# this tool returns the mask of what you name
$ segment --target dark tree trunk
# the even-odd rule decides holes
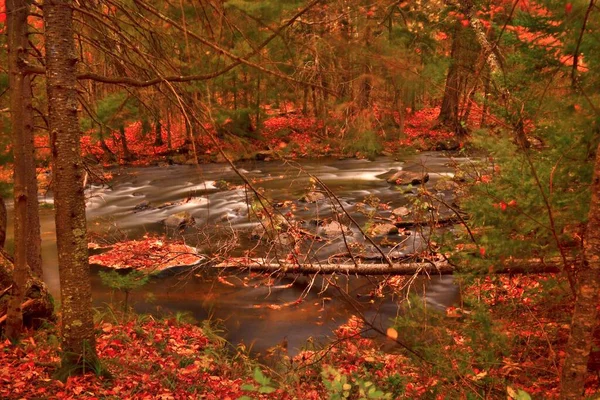
[[[22,328],[22,314],[20,306],[25,296],[25,288],[31,272],[35,275],[41,277],[41,240],[39,222],[33,136],[33,115],[31,100],[31,79],[22,71],[27,57],[28,39],[27,35],[28,29],[27,19],[31,2],[27,0],[10,0],[6,2],[8,45],[9,55],[8,60],[10,95],[10,104],[13,146],[14,166],[15,244],[15,266],[6,324],[6,335],[14,340],[20,335]]]
[[[111,150],[105,141],[104,128],[101,124],[99,127],[99,138],[100,146],[104,153],[104,158],[109,162],[115,162],[117,161],[117,157],[115,155]]]
[[[155,137],[154,146],[162,146],[164,143],[162,135],[162,124],[160,120],[160,118],[157,118],[155,122],[154,129],[155,127]]]
[[[62,371],[68,374],[84,371],[96,363],[95,337],[94,332],[90,275],[88,259],[87,237],[83,180],[84,169],[80,152],[80,136],[77,110],[76,67],[77,59],[74,46],[73,19],[73,5],[71,0],[47,0],[44,5],[47,93],[49,108],[49,120],[53,168],[55,183],[55,214],[61,294],[62,326]]]
[[[7,224],[7,211],[4,198],[0,196],[0,250],[4,248],[6,238]]]
[[[122,149],[123,155],[123,159],[125,162],[129,162],[133,160],[134,158],[128,147],[128,144],[125,131],[125,128],[122,124],[119,128],[119,133]]]
[[[304,86],[303,91],[303,99],[302,114],[305,116],[309,115],[308,114],[308,100],[309,88],[308,86]]]
[[[593,342],[593,332],[598,323],[598,305],[600,298],[600,145],[596,155],[594,174],[591,189],[592,194],[584,243],[584,260],[578,272],[578,285],[576,302],[571,324],[571,331],[566,351],[566,355],[561,378],[561,399],[583,399],[584,386],[587,374],[587,365]]]
[[[480,47],[476,40],[473,32],[469,29],[464,28],[461,23],[456,23],[452,36],[451,59],[451,63],[447,74],[445,87],[439,117],[439,122],[451,129],[459,136],[463,136],[467,134],[466,130],[463,126],[461,119],[460,100],[463,96],[469,80],[473,74],[473,68],[476,64],[477,59],[480,52]]]
[[[459,24],[456,24],[453,34],[451,52],[451,62],[447,74],[445,88],[440,111],[439,120],[443,125],[454,127],[458,126],[459,112],[460,84],[459,62],[458,58],[460,53],[459,51],[460,45],[459,41],[461,28]]]
[[[172,127],[171,120],[171,114],[169,109],[167,109],[167,147],[170,152],[172,149],[172,135],[171,131]]]

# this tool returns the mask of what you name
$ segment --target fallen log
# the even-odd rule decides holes
[[[458,269],[446,261],[412,262],[392,263],[392,265],[371,263],[365,264],[320,264],[316,263],[296,264],[258,258],[232,258],[212,266],[218,269],[247,269],[253,272],[307,274],[350,274],[364,276],[387,275],[449,275],[459,272],[468,272],[468,269]],[[530,260],[515,260],[507,261],[502,264],[486,269],[485,273],[496,274],[525,274],[556,273],[561,271],[559,260],[547,260],[534,259]]]
[[[437,226],[458,224],[458,223],[462,222],[461,219],[455,216],[450,216],[446,217],[440,217],[436,219],[409,220],[401,221],[397,221],[393,224],[398,228],[409,228],[413,227],[429,225],[433,225]]]

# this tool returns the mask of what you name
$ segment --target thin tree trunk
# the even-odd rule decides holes
[[[597,307],[600,300],[600,145],[597,151],[593,179],[591,189],[592,195],[583,247],[584,251],[583,262],[578,272],[578,285],[576,302],[571,324],[571,331],[566,351],[566,357],[563,367],[561,379],[561,399],[583,399],[584,386],[587,374],[587,365],[593,341],[593,332],[598,323],[598,311]]]
[[[583,38],[589,17],[594,6],[595,0],[590,0],[589,6],[586,11],[581,29],[573,55],[573,61],[571,73],[571,79],[572,87],[577,87],[578,77],[579,56],[581,43]]]
[[[154,146],[162,146],[164,143],[162,136],[162,123],[160,119],[160,117],[158,117],[155,122],[154,129],[155,127],[155,137]]]
[[[303,91],[303,99],[302,114],[305,116],[309,115],[308,114],[308,100],[309,88],[308,86],[304,86]]]
[[[1,251],[4,247],[6,238],[7,224],[7,211],[4,198],[0,196],[0,249]]]
[[[129,162],[133,160],[133,156],[128,147],[128,145],[124,124],[119,127],[120,138],[121,144],[122,145],[123,159],[125,162]]]
[[[483,102],[482,113],[480,123],[480,128],[482,128],[486,126],[486,117],[488,110],[489,106],[490,84],[491,80],[488,72],[487,71],[484,75],[484,98]]]
[[[109,147],[106,142],[104,132],[104,127],[101,125],[99,125],[99,140],[101,149],[104,151],[104,158],[110,162],[114,162],[117,161],[117,157],[115,155]]]
[[[167,147],[170,152],[172,149],[172,135],[171,131],[172,127],[171,120],[171,114],[169,109],[167,109]]]
[[[73,21],[73,0],[45,0],[44,8],[47,91],[53,168],[55,183],[55,214],[61,294],[62,326],[62,338],[61,371],[67,375],[88,370],[97,361],[93,320],[91,286],[87,244],[87,235],[83,181],[83,166],[80,151],[80,137],[77,110],[76,67],[77,59],[74,46]]]
[[[40,234],[35,169],[31,96],[31,81],[22,68],[27,58],[28,38],[27,39],[28,28],[27,19],[31,2],[27,0],[10,0],[6,2],[7,16],[7,25],[9,57],[8,58],[11,118],[14,162],[15,250],[15,263],[11,296],[8,307],[6,331],[7,336],[13,339],[17,339],[22,330],[22,314],[20,306],[24,298],[26,285],[32,269],[37,276],[41,276],[41,238]]]

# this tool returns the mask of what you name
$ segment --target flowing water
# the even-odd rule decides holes
[[[197,273],[164,274],[130,295],[130,303],[136,311],[153,313],[187,311],[200,321],[209,317],[221,320],[232,343],[242,342],[260,352],[287,338],[291,352],[296,352],[310,336],[317,341],[325,340],[335,328],[359,311],[383,326],[399,311],[394,299],[373,302],[370,294],[376,283],[372,278],[338,277],[336,283],[360,303],[358,310],[334,287],[322,279],[282,277],[266,286],[264,280],[240,271],[219,281],[213,273]],[[257,255],[277,255],[286,248],[257,243],[250,233],[261,223],[249,216],[258,204],[244,187],[233,187],[242,181],[226,163],[197,166],[172,166],[118,169],[113,171],[114,179],[109,186],[94,186],[88,190],[87,214],[90,233],[107,237],[137,239],[147,233],[166,234],[184,238],[187,243],[205,252],[227,243],[234,255],[252,248]],[[340,204],[326,200],[315,203],[305,203],[296,201],[315,185],[307,173],[317,177],[334,193],[343,207],[363,226],[373,222],[369,206],[363,206],[364,213],[358,212],[358,204],[370,196],[390,205],[390,210],[380,210],[377,215],[387,217],[393,208],[406,205],[415,194],[389,184],[380,175],[394,169],[430,173],[428,188],[434,188],[441,179],[452,175],[451,163],[464,161],[431,152],[408,157],[401,162],[386,157],[373,161],[351,159],[341,160],[327,159],[303,160],[301,167],[276,161],[239,163],[238,167],[272,202],[281,206],[281,211],[304,223],[305,230],[321,235],[325,223],[341,213]],[[357,227],[352,226],[346,241],[339,237],[325,242],[303,241],[301,248],[311,262],[326,260],[333,255],[346,252],[346,244],[362,246],[364,255],[375,254],[374,248],[364,241]],[[59,289],[52,210],[42,210],[43,255],[45,279],[53,295],[58,296]],[[432,277],[415,284],[430,306],[442,308],[455,303],[459,296],[451,277]],[[421,249],[427,237],[426,231],[410,230],[389,237],[395,257]],[[93,267],[93,295],[96,306],[122,300],[122,294],[114,293],[99,280],[97,267]],[[164,218],[183,211],[190,213],[195,219],[195,227],[175,232],[165,232]],[[450,202],[453,194],[439,190]],[[289,305],[300,297],[304,300],[298,304]]]

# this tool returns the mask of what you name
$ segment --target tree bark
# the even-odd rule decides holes
[[[563,367],[561,379],[561,399],[583,399],[584,386],[587,374],[587,365],[593,341],[593,333],[598,321],[598,304],[600,300],[600,145],[597,150],[593,179],[591,189],[592,194],[583,247],[584,247],[583,261],[578,273],[578,282],[576,302],[571,324],[571,331],[566,351],[566,357]]]
[[[27,19],[31,2],[27,0],[8,0],[6,4],[7,16],[7,41],[9,53],[8,62],[9,73],[10,103],[14,164],[15,244],[15,268],[13,276],[12,297],[9,303],[6,328],[6,335],[15,340],[22,330],[22,315],[20,307],[24,297],[27,280],[31,273],[38,277],[42,277],[41,260],[41,243],[34,153],[31,81],[25,72],[28,44],[28,28]]]
[[[156,118],[154,126],[155,132],[155,137],[154,146],[162,146],[164,143],[162,135],[162,124],[160,117],[160,116]]]
[[[7,223],[7,211],[4,198],[0,196],[0,250],[4,248],[5,243],[6,239]]]
[[[443,98],[438,118],[441,124],[451,127],[454,131],[459,125],[459,113],[460,83],[460,67],[459,63],[461,42],[460,41],[462,27],[457,23],[454,29],[452,40],[451,55],[450,53],[451,61],[447,74]]]
[[[49,121],[55,191],[55,213],[61,296],[62,318],[62,340],[61,369],[63,373],[69,374],[83,372],[96,364],[97,357],[95,347],[90,274],[88,258],[86,221],[83,182],[84,171],[80,151],[80,139],[76,82],[76,67],[77,59],[74,45],[72,0],[47,0],[44,5],[47,93],[49,108]]]

